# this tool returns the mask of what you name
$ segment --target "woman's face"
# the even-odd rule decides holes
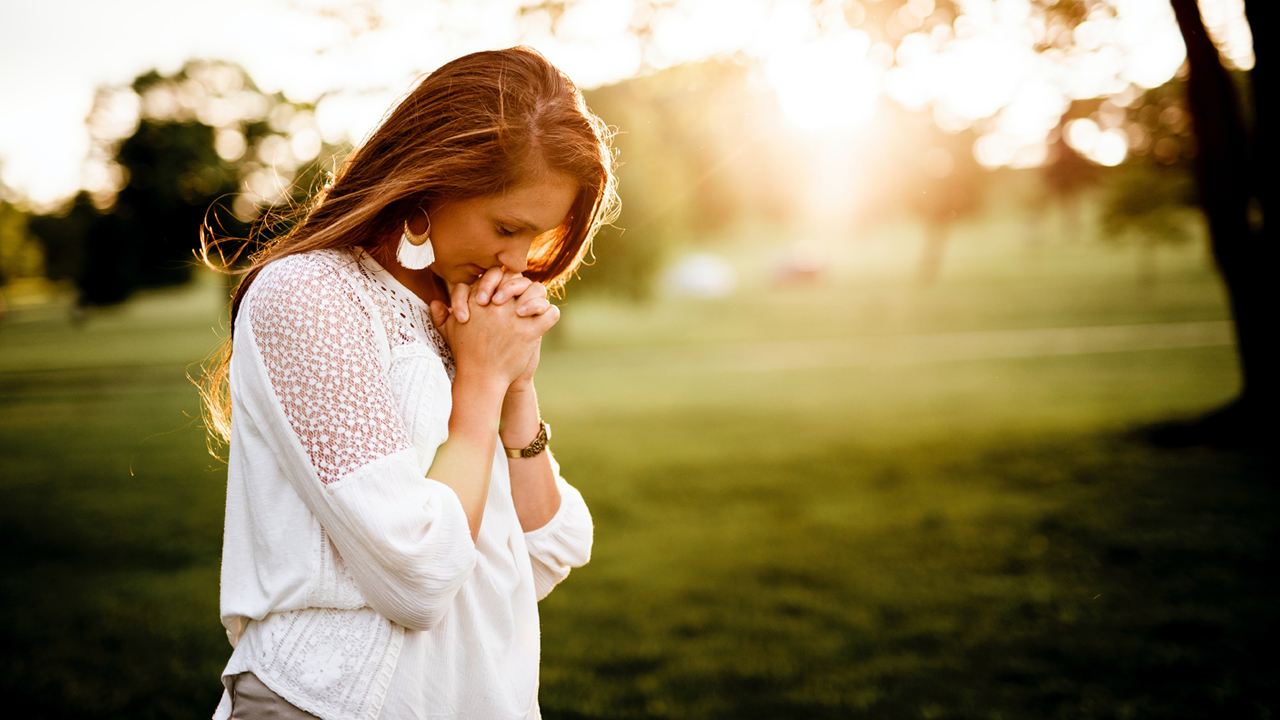
[[[565,175],[547,172],[537,179],[502,194],[432,205],[427,209],[431,220],[430,237],[436,257],[431,270],[450,285],[472,282],[488,268],[500,266],[517,273],[526,269],[531,244],[536,237],[559,227],[567,216],[578,193],[577,184]]]

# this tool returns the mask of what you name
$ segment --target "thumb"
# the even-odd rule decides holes
[[[460,323],[465,323],[469,318],[469,311],[468,302],[470,297],[471,285],[460,283],[453,287],[451,294],[451,299],[452,309],[455,315],[455,319]]]
[[[443,327],[449,316],[449,308],[442,302],[438,300],[432,300],[429,307],[432,323],[438,329]]]

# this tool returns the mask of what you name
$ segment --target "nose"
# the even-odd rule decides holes
[[[497,258],[501,265],[510,271],[520,273],[524,272],[528,266],[528,256],[531,245],[531,242],[521,241],[512,244],[501,251]]]

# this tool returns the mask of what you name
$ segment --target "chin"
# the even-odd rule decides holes
[[[474,265],[469,265],[460,268],[458,274],[462,282],[473,283],[486,272],[487,268]]]
[[[483,271],[477,271],[474,266],[468,265],[457,266],[442,268],[432,265],[431,268],[433,272],[444,280],[450,285],[463,284],[473,284]]]

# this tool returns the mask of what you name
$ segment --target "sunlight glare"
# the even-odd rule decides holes
[[[1243,0],[1200,0],[1198,4],[1208,32],[1217,46],[1221,55],[1228,65],[1243,70],[1253,69],[1256,61],[1253,49],[1253,36],[1245,13]]]
[[[1128,151],[1128,136],[1121,128],[1112,128],[1101,133],[1098,137],[1090,158],[1102,165],[1112,167],[1120,164],[1126,158]]]
[[[1147,88],[1158,87],[1171,79],[1186,57],[1185,47],[1169,3],[1156,0],[1120,0],[1117,5],[1117,26],[1115,33],[1118,48],[1122,49],[1120,79]],[[1103,93],[1092,87],[1084,87],[1073,93],[1076,97],[1095,97]],[[1082,76],[1089,73],[1080,68]]]
[[[1129,137],[1125,130],[1119,127],[1104,130],[1091,118],[1080,118],[1070,121],[1065,127],[1064,139],[1070,147],[1092,161],[1105,166],[1117,166],[1127,157],[1130,143]]]
[[[444,0],[379,0],[376,4],[340,0],[222,0],[216,13],[201,5],[132,0],[128,23],[113,3],[81,3],[82,8],[64,18],[63,3],[11,3],[5,23],[0,23],[0,182],[38,206],[53,206],[82,187],[81,168],[90,149],[84,122],[96,87],[122,84],[151,67],[170,74],[182,66],[187,57],[219,57],[239,63],[265,93],[283,92],[291,101],[317,102],[313,127],[290,130],[290,157],[303,158],[316,150],[316,134],[326,143],[357,141],[371,130],[418,73],[471,50],[532,42],[585,88],[611,83],[642,71],[738,53],[762,61],[789,121],[804,129],[853,125],[873,114],[881,91],[911,111],[932,107],[934,116],[954,130],[981,121],[983,135],[1001,136],[984,144],[985,159],[1006,158],[1013,165],[1042,154],[1049,110],[1062,100],[1112,96],[1130,87],[1155,88],[1170,80],[1185,60],[1185,48],[1168,0],[1107,0],[1090,11],[1073,35],[1078,45],[1070,47],[1036,48],[1044,40],[1038,0],[939,0],[888,3],[898,8],[888,20],[895,30],[870,47],[869,37],[856,26],[892,9],[880,2],[879,14],[872,11],[872,0],[672,0],[641,6],[632,2],[581,0],[568,3],[555,34],[548,17],[511,12],[518,0],[480,0],[456,4]],[[1235,68],[1251,69],[1256,61],[1243,0],[1198,0],[1209,33],[1227,63]],[[200,120],[221,128],[233,119],[264,113],[258,94],[239,88],[239,75],[208,65],[206,78],[218,95],[199,107]],[[149,114],[190,115],[190,97],[168,91],[140,99]],[[936,5],[956,11],[953,23],[926,21]],[[643,47],[631,31],[652,19],[650,46]],[[220,151],[231,157],[242,151],[231,136],[224,137]],[[1101,141],[1114,159],[1120,135]],[[1029,85],[1035,85],[1032,99],[1023,102]],[[904,37],[900,48],[885,41]]]
[[[870,39],[865,32],[854,30],[835,36],[822,38],[771,58],[767,64],[767,76],[778,93],[779,101],[787,118],[799,128],[807,130],[853,126],[869,118],[875,110],[879,94],[880,74],[877,67],[868,61],[867,54],[871,46]]]
[[[696,3],[674,3],[659,10],[653,30],[650,63],[660,66],[696,61],[716,54],[731,53],[756,41],[771,29],[766,20],[768,9],[767,4],[761,0],[704,0]]]

